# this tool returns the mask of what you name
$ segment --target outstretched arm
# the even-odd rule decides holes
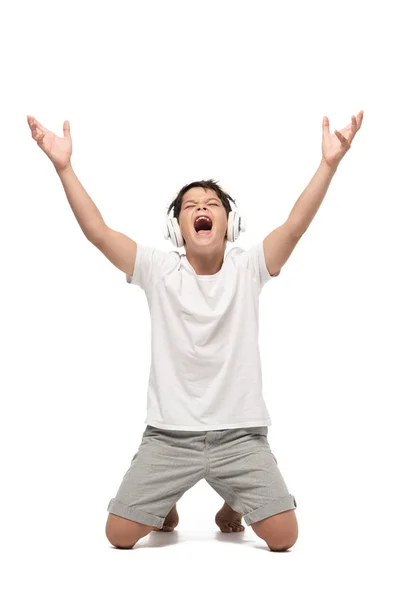
[[[363,111],[360,111],[356,118],[353,114],[351,124],[339,131],[335,130],[333,135],[329,131],[329,121],[327,117],[323,118],[322,158],[319,167],[308,185],[298,199],[292,209],[286,222],[271,232],[263,241],[265,259],[267,268],[271,275],[277,275],[290,256],[299,240],[306,231],[318,210],[325,196],[333,176],[342,158],[351,147],[351,143],[356,133],[360,129],[363,118]]]
[[[128,275],[132,276],[136,260],[137,244],[126,235],[112,229],[106,225],[99,210],[79,180],[71,165],[72,143],[69,121],[64,121],[63,128],[63,138],[59,137],[46,128],[31,115],[26,116],[32,133],[32,137],[53,163],[60,178],[70,206],[86,238],[98,248],[115,266]]]

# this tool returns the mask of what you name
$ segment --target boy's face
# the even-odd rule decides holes
[[[198,250],[200,247],[215,248],[221,245],[226,239],[228,220],[226,210],[221,201],[213,190],[205,189],[198,187],[193,187],[183,195],[180,214],[178,219],[185,245]],[[199,229],[201,221],[195,227],[195,219],[201,215],[209,217],[212,226],[210,230],[204,231],[197,233],[196,228]],[[203,227],[210,227],[205,222]]]

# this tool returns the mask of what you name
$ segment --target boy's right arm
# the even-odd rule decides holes
[[[64,168],[56,168],[71,208],[86,238],[94,245],[119,269],[132,277],[136,257],[137,243],[127,236],[112,229],[106,225],[99,210],[82,185],[73,170],[70,163]]]
[[[137,243],[124,234],[111,229],[105,225],[101,232],[92,243],[107,257],[109,261],[122,271],[131,276],[133,275],[137,249]]]
[[[132,276],[137,252],[137,244],[124,234],[114,231],[106,225],[99,210],[80,182],[71,165],[72,145],[72,140],[69,120],[63,122],[63,137],[58,136],[44,126],[31,115],[27,115],[27,119],[33,138],[37,144],[52,162],[59,176],[71,208],[86,238],[90,241],[117,267],[128,275]]]

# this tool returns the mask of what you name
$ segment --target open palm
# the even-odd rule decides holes
[[[63,168],[68,165],[72,151],[72,141],[70,133],[70,128],[69,121],[64,121],[63,127],[64,137],[59,137],[39,123],[33,116],[28,115],[27,119],[32,133],[32,137],[54,164],[58,168]]]
[[[360,128],[362,123],[364,111],[360,111],[356,117],[352,114],[352,122],[341,130],[334,130],[333,134],[330,133],[329,128],[329,119],[325,115],[323,118],[323,130],[322,151],[324,160],[331,166],[337,166],[338,164],[345,154],[350,148],[355,135]]]

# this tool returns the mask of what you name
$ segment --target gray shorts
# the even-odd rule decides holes
[[[286,510],[295,509],[297,505],[294,496],[289,493],[267,439],[268,426],[204,431],[165,430],[147,425],[140,445],[132,460],[115,497],[110,500],[107,511],[116,515],[151,526],[162,528],[167,514],[184,493],[204,478],[232,509],[240,512],[248,525]]]

